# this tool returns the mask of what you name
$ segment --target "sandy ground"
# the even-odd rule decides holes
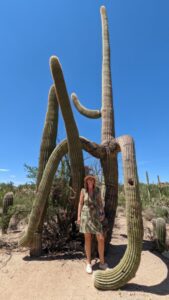
[[[124,287],[116,291],[100,291],[94,288],[92,275],[85,273],[85,260],[83,256],[82,257],[69,259],[65,256],[43,257],[36,259],[30,259],[28,250],[22,251],[18,249],[11,251],[4,249],[0,249],[0,299],[3,300],[76,300],[102,300],[136,299],[134,300],[151,299],[169,299],[169,278],[168,274],[169,264],[169,260],[161,255],[151,251],[153,245],[149,240],[151,223],[144,221],[145,234],[144,238],[142,255],[140,265],[135,277]],[[118,263],[122,256],[126,248],[127,239],[126,232],[126,221],[123,213],[119,212],[116,220],[116,224],[113,235],[111,248],[106,258],[110,268]],[[10,234],[4,238],[11,240],[17,239],[17,234]],[[94,272],[98,267],[98,262],[93,260],[93,265]]]

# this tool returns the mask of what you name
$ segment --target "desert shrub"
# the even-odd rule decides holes
[[[151,221],[154,217],[155,219],[156,215],[155,211],[153,207],[147,207],[146,209],[145,207],[143,214],[145,219],[149,221]]]
[[[31,210],[33,202],[35,198],[35,192],[33,187],[28,185],[27,184],[26,188],[24,184],[23,186],[15,187],[14,201],[13,206],[9,207],[6,215],[0,215],[0,227],[3,228],[7,228],[11,217],[14,215],[18,215],[17,216],[20,220],[28,216]],[[4,190],[8,190],[9,187],[8,186],[4,188]]]

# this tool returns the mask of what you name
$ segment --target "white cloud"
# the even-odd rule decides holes
[[[1,168],[0,167],[0,172],[9,172],[10,170],[9,169]]]

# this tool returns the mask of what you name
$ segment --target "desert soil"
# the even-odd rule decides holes
[[[151,233],[151,222],[144,220],[144,235],[143,248],[140,265],[135,277],[124,287],[116,291],[100,291],[93,287],[93,276],[85,273],[85,259],[83,255],[72,257],[60,254],[48,257],[43,257],[36,259],[30,259],[28,249],[17,249],[11,250],[4,248],[0,248],[0,299],[3,300],[91,300],[107,300],[132,299],[136,300],[149,299],[169,299],[169,277],[168,273],[169,267],[169,259],[152,250]],[[116,222],[109,253],[105,258],[111,268],[118,263],[125,251],[127,242],[126,229],[126,219],[123,211],[119,210],[116,218]],[[0,236],[0,241],[16,241],[21,233],[9,233],[8,235]],[[94,272],[98,267],[98,261],[94,260],[92,261]]]

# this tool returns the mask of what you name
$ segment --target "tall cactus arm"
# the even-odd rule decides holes
[[[58,126],[58,102],[56,96],[54,85],[53,84],[50,88],[48,98],[48,106],[45,121],[45,123],[42,136],[42,140],[40,148],[40,153],[38,171],[36,186],[36,190],[38,190],[38,187],[40,183],[46,164],[50,156],[56,145],[56,141]],[[46,200],[46,204],[43,211],[39,225],[37,230],[40,234],[42,232],[44,219],[46,212],[48,203]]]
[[[118,172],[117,155],[113,156],[109,154],[109,145],[112,140],[112,137],[115,137],[114,113],[113,102],[112,84],[111,77],[110,47],[109,42],[109,38],[108,21],[105,7],[101,5],[100,11],[101,15],[102,27],[102,73],[102,109],[101,107],[102,121],[101,144],[107,146],[107,158],[100,161],[102,166],[105,182],[106,187],[105,200],[105,210],[106,216],[108,220],[108,230],[106,236],[106,246],[108,245],[111,239],[112,231],[114,223],[117,205],[118,197]]]
[[[31,246],[32,244],[34,233],[35,233],[37,229],[44,209],[52,183],[55,174],[60,161],[64,155],[68,152],[68,145],[67,140],[65,140],[60,143],[57,146],[53,151],[47,163],[41,180],[39,186],[34,203],[32,209],[30,216],[27,230],[24,234],[19,241],[19,245],[22,246]]]
[[[58,124],[58,104],[55,91],[54,85],[52,85],[49,91],[48,102],[48,106],[45,121],[45,123],[42,136],[42,140],[40,148],[40,152],[39,163],[37,181],[36,186],[37,184],[37,190],[42,177],[42,175],[49,157],[56,145],[57,130]]]
[[[96,288],[104,290],[112,289],[116,289],[121,287],[134,277],[140,263],[142,244],[143,229],[141,213],[141,206],[139,192],[139,186],[137,172],[136,162],[135,157],[134,142],[130,136],[123,136],[116,139],[121,149],[122,155],[124,178],[124,183],[126,202],[127,229],[128,241],[127,248],[123,257],[120,262],[115,268],[104,271],[96,271],[95,273],[94,284]]]
[[[102,143],[104,143],[111,140],[113,135],[115,138],[114,119],[113,101],[112,86],[111,76],[110,59],[110,50],[109,41],[108,22],[106,13],[106,9],[103,5],[100,10],[101,14],[102,26],[102,46],[103,50],[102,61],[102,106],[101,110],[102,118]]]
[[[94,118],[92,119],[100,118],[101,116],[101,111],[97,110],[92,110],[88,109],[81,104],[76,94],[74,93],[72,93],[71,97],[76,108],[81,114],[89,118]]]
[[[67,134],[68,146],[72,175],[72,187],[76,193],[75,200],[74,204],[77,210],[80,191],[83,183],[84,171],[83,155],[82,153],[81,144],[79,139],[79,135],[75,120],[72,112],[64,78],[61,66],[57,57],[53,56],[50,59],[50,64],[52,75],[54,80],[56,93],[63,117]]]

